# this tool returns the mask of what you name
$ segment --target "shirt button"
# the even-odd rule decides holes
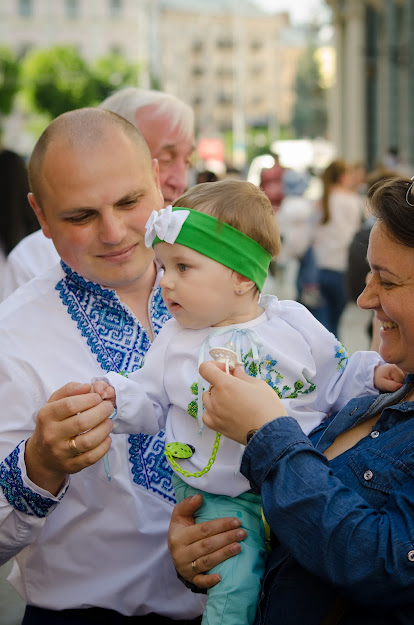
[[[407,557],[408,558],[410,562],[414,562],[414,550],[412,550],[408,552]]]
[[[379,435],[379,431],[372,431],[370,435],[372,439],[373,438],[377,438]]]
[[[364,473],[364,476],[363,476],[366,481],[368,481],[372,479],[373,475],[372,471],[368,470]]]

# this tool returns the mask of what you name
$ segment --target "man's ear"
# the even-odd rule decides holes
[[[36,200],[34,195],[30,192],[28,195],[28,200],[38,220],[44,235],[50,239],[52,238],[43,212]]]
[[[256,284],[251,280],[242,275],[235,272],[234,288],[236,295],[243,295],[251,290],[256,288]]]
[[[154,175],[154,179],[162,202],[162,208],[164,205],[164,199],[163,194],[161,188],[159,176],[159,166],[158,159],[154,158],[152,160],[152,166]]]

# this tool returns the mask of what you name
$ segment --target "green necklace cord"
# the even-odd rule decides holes
[[[166,449],[164,452],[169,462],[174,470],[179,473],[186,477],[191,477],[198,478],[210,471],[211,468],[215,461],[217,454],[220,442],[221,434],[217,432],[214,443],[212,453],[206,466],[200,471],[192,473],[181,468],[172,455],[170,451]]]

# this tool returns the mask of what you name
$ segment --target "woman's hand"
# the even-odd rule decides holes
[[[247,433],[251,430],[258,429],[268,422],[278,417],[288,415],[276,392],[265,382],[247,375],[242,366],[237,366],[230,375],[224,372],[221,365],[212,361],[205,361],[199,368],[201,376],[211,384],[210,389],[203,394],[203,402],[206,410],[203,416],[203,421],[210,429],[220,432],[227,437],[245,445]]]
[[[205,575],[204,573],[213,567],[240,552],[241,548],[237,541],[243,540],[246,536],[246,531],[240,527],[240,520],[235,518],[227,518],[208,521],[195,525],[194,518],[194,512],[202,505],[202,495],[196,495],[182,501],[175,506],[172,515],[168,535],[168,546],[176,569],[183,578],[205,589],[215,586],[221,579],[220,575],[216,574]]]

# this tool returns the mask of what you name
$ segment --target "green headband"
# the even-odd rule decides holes
[[[268,273],[268,269],[272,256],[257,242],[245,234],[212,216],[187,208],[169,206],[158,213],[154,210],[146,225],[147,231],[144,243],[149,247],[161,242],[177,243],[190,248],[214,260],[253,281],[261,292]]]

